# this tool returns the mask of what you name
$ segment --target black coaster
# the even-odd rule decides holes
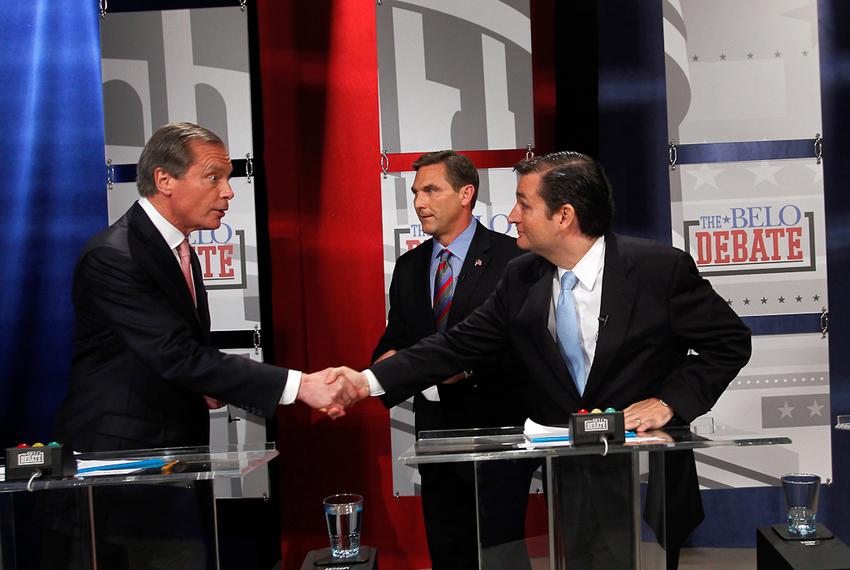
[[[355,565],[368,563],[370,559],[370,553],[371,549],[367,547],[368,548],[361,548],[357,557],[347,558],[335,558],[329,554],[326,556],[318,559],[313,562],[314,566],[331,568],[338,567],[346,567]],[[327,552],[331,551],[328,547]]]
[[[803,536],[789,533],[786,524],[774,524],[771,527],[778,536],[784,540],[791,541],[806,541],[825,540],[834,538],[833,533],[820,524],[816,525],[816,529],[814,533]]]

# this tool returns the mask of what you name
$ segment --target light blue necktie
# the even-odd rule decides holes
[[[561,292],[556,309],[556,328],[558,344],[580,396],[583,394],[586,383],[586,377],[584,353],[580,342],[581,338],[573,289],[577,283],[578,279],[572,271],[566,271],[561,279]]]

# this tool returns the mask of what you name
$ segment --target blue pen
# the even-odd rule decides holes
[[[533,443],[546,442],[571,441],[569,436],[545,436],[543,437],[539,437],[529,438],[529,441]],[[626,439],[638,437],[636,433],[631,431],[625,433]]]
[[[78,470],[78,474],[97,471],[106,471],[130,469],[157,468],[161,468],[165,465],[165,461],[161,459],[148,459],[144,460],[134,461],[110,465],[91,467],[80,469]]]

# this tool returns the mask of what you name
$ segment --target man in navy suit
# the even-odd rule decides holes
[[[288,404],[298,399],[315,408],[347,405],[358,393],[348,383],[329,383],[328,370],[310,375],[221,353],[211,342],[208,304],[199,260],[188,243],[189,234],[198,229],[218,229],[234,195],[229,183],[232,167],[224,142],[213,133],[192,123],[174,123],[163,126],[149,139],[139,159],[137,184],[141,198],[121,218],[89,241],[80,257],[74,275],[73,298],[76,316],[76,345],[69,392],[56,419],[57,438],[79,451],[105,451],[209,445],[209,406],[232,403],[255,414],[271,418],[279,404]],[[96,506],[109,509],[97,531],[102,541],[120,544],[122,562],[109,561],[105,566],[205,568],[204,552],[195,530],[205,526],[207,513],[196,508],[202,499],[175,487],[100,490],[95,496]],[[179,538],[187,538],[176,548]]]
[[[479,174],[468,157],[446,150],[424,154],[414,162],[413,203],[424,233],[433,237],[397,259],[389,292],[389,312],[386,330],[374,351],[373,362],[382,360],[440,330],[447,330],[473,312],[492,293],[508,262],[522,252],[511,237],[491,231],[472,217],[479,186]],[[383,401],[389,408],[412,396],[416,431],[521,425],[528,416],[519,394],[526,376],[509,350],[505,355],[463,370],[435,386],[414,393],[404,390],[387,393]],[[468,463],[419,465],[424,520],[432,566],[436,570],[477,568],[476,490],[472,465]],[[490,465],[486,477],[490,484],[479,486],[489,500],[478,506],[493,512],[489,520],[502,526],[482,534],[483,542],[515,543],[511,550],[517,553],[512,566],[518,570],[527,562],[522,541],[525,510],[533,465]]]
[[[751,355],[750,331],[698,271],[688,253],[659,243],[620,236],[610,230],[613,208],[611,189],[600,165],[590,157],[568,151],[518,163],[517,202],[508,219],[517,225],[519,247],[533,252],[512,260],[493,294],[480,308],[448,332],[433,335],[358,374],[345,368],[338,371],[359,383],[369,382],[373,394],[423,388],[439,382],[456,370],[470,368],[512,347],[528,369],[533,419],[545,424],[563,424],[579,408],[610,407],[625,411],[625,428],[640,432],[688,422],[709,411]],[[678,451],[665,457],[668,567],[676,567],[679,546],[703,517],[692,453]],[[629,554],[622,558],[605,545],[630,543],[620,530],[598,525],[588,536],[593,544],[576,543],[569,553],[582,568],[630,567]],[[601,474],[597,464],[577,466],[593,489],[593,479]]]

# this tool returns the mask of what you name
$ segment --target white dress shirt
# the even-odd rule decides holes
[[[147,215],[166,243],[171,250],[179,267],[180,267],[180,260],[177,248],[184,239],[188,239],[188,235],[185,235],[165,218],[145,196],[138,200],[139,205]],[[295,401],[300,385],[302,372],[289,369],[286,382],[279,404],[284,405],[288,405]]]
[[[595,353],[600,322],[600,318],[604,318],[600,313],[604,264],[605,243],[604,236],[598,238],[591,247],[572,269],[578,280],[573,292],[576,304],[579,328],[581,333],[580,343],[585,357],[585,370],[590,372]],[[561,293],[561,278],[568,269],[558,267],[553,276],[553,294],[548,323],[549,331],[557,342],[556,309]]]

